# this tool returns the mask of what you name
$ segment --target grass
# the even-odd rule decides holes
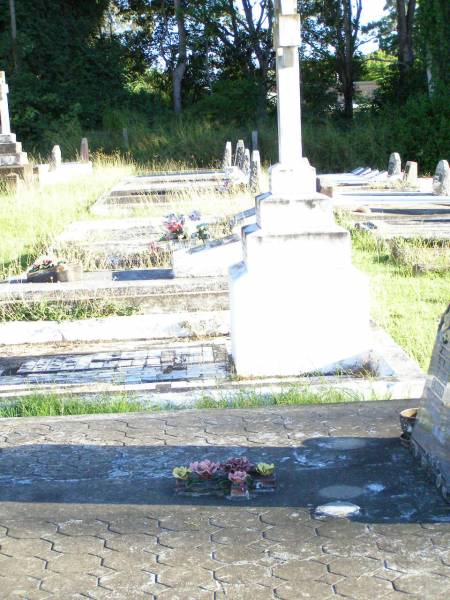
[[[24,397],[19,400],[0,407],[0,418],[28,417],[65,416],[93,414],[120,413],[136,412],[142,410],[142,404],[126,395],[122,395],[115,398],[110,398],[102,397],[94,402],[78,399],[75,397],[66,397],[52,393],[44,395],[36,394]]]
[[[0,192],[0,232],[0,280],[22,273],[35,259],[38,255],[44,252],[52,239],[62,231],[66,224],[86,217],[89,208],[103,192],[134,171],[134,166],[123,161],[117,156],[106,158],[98,155],[95,162],[95,176],[77,179],[68,183],[44,187],[24,187],[17,192]]]
[[[402,264],[392,251],[392,247],[385,243],[379,243],[371,233],[352,230],[353,246],[353,261],[356,267],[367,273],[370,278],[370,283],[372,306],[372,317],[378,325],[387,330],[398,344],[411,356],[415,359],[423,370],[428,370],[430,360],[439,321],[449,302],[450,292],[450,273],[448,269],[436,272],[427,272],[418,276],[409,265]],[[418,249],[416,240],[401,243],[413,252]]]
[[[0,406],[0,418],[29,417],[62,416],[142,412],[159,412],[163,410],[179,410],[184,408],[170,403],[159,405],[152,405],[148,406],[131,395],[124,393],[116,397],[103,396],[94,400],[89,400],[72,396],[60,396],[55,393],[33,394]],[[198,400],[188,407],[194,409],[251,409],[265,407],[310,405],[315,404],[327,404],[357,402],[364,400],[361,394],[353,390],[326,388],[315,390],[308,386],[293,386],[283,391],[273,394],[260,394],[255,391],[242,391],[231,397],[222,397],[217,399],[206,396]],[[381,400],[374,396],[372,400]]]
[[[103,318],[113,316],[129,316],[137,314],[139,310],[136,306],[118,301],[112,301],[101,299],[93,300],[79,300],[71,302],[51,301],[27,302],[23,300],[8,304],[0,305],[0,322],[23,321],[69,321],[97,318]]]

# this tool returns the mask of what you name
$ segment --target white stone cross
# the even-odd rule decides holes
[[[9,91],[9,87],[6,83],[5,73],[2,71],[0,71],[0,134],[11,134],[9,113],[8,104],[8,100],[7,96]]]
[[[302,153],[300,93],[300,79],[298,49],[300,45],[300,16],[297,12],[297,0],[276,0],[275,11],[274,46],[276,53],[277,86],[278,94],[278,127],[279,149],[279,163],[284,166],[295,166],[301,159]]]

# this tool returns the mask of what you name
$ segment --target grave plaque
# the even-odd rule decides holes
[[[450,501],[450,304],[440,323],[430,366],[428,379],[425,387],[417,422],[413,430],[412,439],[412,445],[414,453],[429,470],[433,477],[438,488],[440,488],[445,498]]]

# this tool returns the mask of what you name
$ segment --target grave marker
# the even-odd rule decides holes
[[[17,175],[23,179],[31,180],[33,172],[32,166],[28,164],[27,153],[22,151],[22,144],[16,141],[16,135],[11,133],[8,103],[8,98],[9,88],[6,82],[5,73],[0,70],[0,178],[10,181],[14,181],[14,177],[8,177],[11,175]]]
[[[236,166],[242,169],[242,166],[244,157],[245,149],[245,145],[243,140],[238,140],[236,147],[235,158],[235,166]]]
[[[226,144],[225,149],[222,166],[224,170],[232,167],[232,145],[230,141],[227,141]]]
[[[433,181],[433,194],[441,196],[450,196],[450,169],[449,164],[447,160],[442,160],[438,163]]]
[[[414,454],[421,459],[422,464],[428,468],[432,475],[438,488],[442,491],[445,498],[450,501],[450,304],[440,322],[433,352],[427,381],[422,399],[417,421],[412,434],[412,442]]]
[[[4,71],[0,71],[0,132],[2,136],[7,135],[11,133],[10,124],[9,110],[8,105],[8,98],[9,88],[6,82],[5,75]]]
[[[80,150],[81,162],[89,162],[89,150],[88,139],[86,138],[82,138],[81,143]]]
[[[388,176],[392,176],[401,175],[402,171],[401,160],[399,153],[392,153],[390,156],[388,166]]]
[[[62,160],[62,155],[61,150],[59,145],[55,145],[52,150],[51,155],[50,162],[51,166],[53,169],[57,169],[61,166]]]
[[[237,374],[244,376],[288,376],[346,365],[360,365],[360,356],[369,349],[368,280],[351,266],[351,246],[349,232],[334,223],[331,199],[316,193],[316,171],[302,155],[300,105],[300,84],[298,50],[300,43],[300,22],[296,0],[276,0],[274,39],[277,62],[279,163],[270,168],[270,192],[256,197],[256,222],[242,229],[244,261],[230,268],[232,353]]]
[[[417,162],[408,161],[405,167],[404,178],[404,182],[412,186],[417,186],[418,182],[418,166]]]
[[[250,171],[250,188],[251,192],[255,194],[259,194],[261,190],[261,163],[260,154],[258,150],[254,150],[252,153]]]

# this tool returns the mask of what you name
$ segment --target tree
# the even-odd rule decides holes
[[[320,56],[323,60],[328,59],[332,56],[335,64],[335,70],[338,76],[339,86],[344,98],[344,113],[346,117],[353,118],[354,83],[358,69],[358,49],[364,41],[360,36],[361,26],[362,0],[305,0],[301,2],[302,12],[305,16],[304,21],[304,40],[314,54]]]
[[[176,65],[173,71],[173,96],[174,110],[176,115],[180,115],[182,111],[182,85],[187,66],[187,38],[184,9],[182,0],[174,0],[174,7],[178,33],[178,56]]]
[[[413,65],[414,61],[413,32],[416,10],[416,0],[396,0],[397,22],[398,46],[398,58],[400,77],[402,83]]]

